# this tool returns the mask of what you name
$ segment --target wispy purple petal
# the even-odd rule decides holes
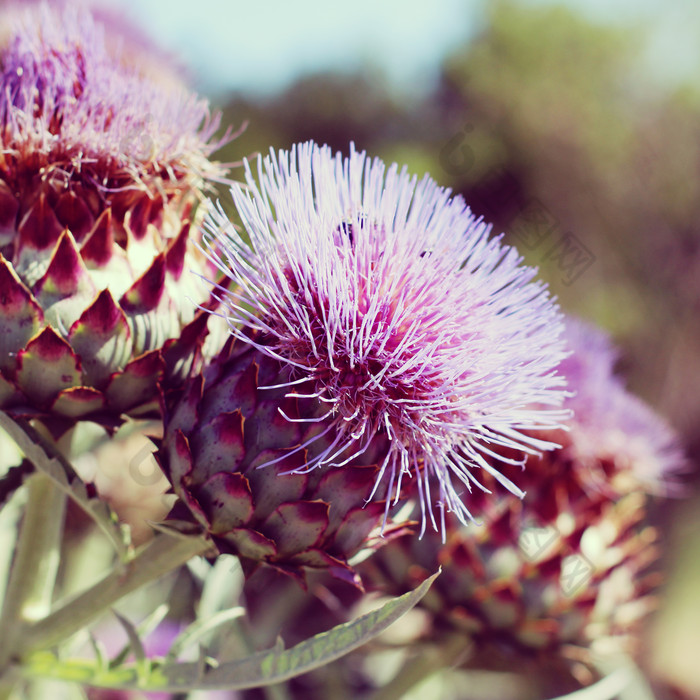
[[[569,318],[566,322],[565,338],[572,354],[561,363],[560,370],[567,379],[573,395],[564,404],[573,411],[573,418],[569,423],[571,446],[577,462],[584,464],[591,460],[606,460],[614,464],[616,473],[628,472],[652,489],[665,491],[676,490],[673,475],[683,471],[686,461],[679,439],[667,422],[642,400],[626,390],[621,379],[613,373],[618,353],[604,331],[578,319]]]

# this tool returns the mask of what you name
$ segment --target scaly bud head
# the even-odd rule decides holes
[[[385,436],[378,433],[361,454],[339,469],[317,470],[313,468],[319,454],[338,448],[339,439],[332,434],[324,405],[316,399],[297,396],[290,383],[290,367],[247,344],[231,340],[218,357],[206,367],[204,374],[190,380],[180,400],[165,410],[165,435],[157,457],[181,501],[171,517],[194,521],[213,538],[220,550],[238,555],[249,573],[262,562],[299,578],[306,568],[327,569],[344,579],[358,582],[347,560],[368,544],[370,534],[382,521],[385,505],[379,500],[367,503],[379,466],[390,448]]]

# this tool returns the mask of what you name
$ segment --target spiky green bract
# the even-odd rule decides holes
[[[498,448],[515,448],[531,453],[554,445],[527,435],[526,430],[556,427],[566,414],[558,409],[564,397],[563,380],[554,372],[563,355],[561,314],[542,283],[533,281],[536,270],[523,266],[517,252],[489,234],[490,227],[472,215],[465,203],[427,177],[419,181],[406,172],[353,150],[347,159],[311,142],[257,161],[258,180],[247,164],[246,186],[234,186],[232,194],[245,231],[239,234],[220,209],[207,223],[222,256],[210,251],[211,260],[236,284],[236,293],[224,294],[232,335],[252,344],[246,329],[261,331],[268,339],[258,350],[290,366],[290,393],[298,392],[293,383],[305,381],[304,391],[327,406],[325,435],[332,443],[305,468],[342,466],[354,455],[362,454],[379,433],[391,442],[375,482],[397,498],[404,475],[416,478],[424,520],[436,527],[435,504],[466,522],[471,518],[469,491],[481,489],[479,472],[491,475],[519,497],[523,492],[487,458]]]

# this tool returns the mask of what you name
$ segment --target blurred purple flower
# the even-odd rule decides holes
[[[47,167],[49,176],[68,178],[83,171],[104,186],[114,186],[107,180],[117,174],[128,173],[136,184],[148,171],[169,173],[172,180],[178,172],[188,171],[206,177],[220,177],[224,171],[206,158],[220,143],[211,141],[220,120],[210,118],[207,101],[198,98],[174,81],[155,81],[143,75],[118,45],[105,43],[108,28],[99,23],[84,4],[50,3],[29,3],[26,9],[13,8],[6,17],[4,30],[11,38],[1,51],[0,131],[4,149],[11,159],[31,156]]]
[[[224,254],[208,251],[213,261],[238,286],[234,292],[221,292],[227,304],[231,334],[295,369],[290,394],[315,398],[327,407],[323,425],[318,438],[331,434],[331,444],[305,467],[342,466],[367,449],[376,433],[385,433],[392,442],[374,485],[389,477],[387,492],[398,500],[403,475],[416,475],[424,526],[429,518],[437,530],[431,490],[438,487],[441,516],[447,508],[465,523],[472,516],[459,491],[481,486],[473,471],[481,467],[517,496],[523,492],[486,459],[496,447],[508,447],[532,453],[555,445],[525,434],[529,430],[557,427],[568,414],[559,408],[564,397],[563,380],[554,371],[564,356],[561,315],[543,283],[533,280],[537,270],[522,266],[518,252],[489,236],[490,226],[472,215],[466,204],[426,176],[421,181],[353,149],[349,159],[311,142],[258,161],[259,185],[246,163],[246,186],[234,185],[232,194],[246,232],[240,235],[221,210],[210,217],[207,227]],[[249,328],[266,334],[264,344],[251,338]],[[501,460],[519,466],[521,460]]]
[[[166,619],[152,632],[148,636],[141,640],[145,654],[148,659],[161,659],[166,657],[174,641],[183,629],[183,625]],[[181,694],[161,691],[143,691],[92,687],[87,689],[87,700],[172,700],[181,696]],[[110,656],[116,656],[127,641],[123,629],[115,623],[104,628],[99,638],[101,643]],[[208,692],[202,691],[197,696],[211,700],[233,700],[239,697],[239,693],[228,690],[217,690]],[[134,657],[130,655],[127,660],[133,663]]]
[[[520,484],[527,492],[522,501],[476,494],[474,500],[484,515],[482,527],[466,528],[448,523],[446,545],[430,532],[422,541],[406,537],[396,540],[365,561],[359,570],[366,584],[390,596],[412,590],[440,566],[443,572],[419,606],[428,611],[432,622],[426,634],[438,640],[445,632],[445,623],[472,639],[474,652],[468,661],[470,668],[528,668],[527,673],[546,680],[551,673],[543,663],[571,664],[570,648],[578,647],[577,661],[585,659],[589,649],[604,654],[617,648],[634,657],[639,653],[640,625],[657,605],[659,534],[646,518],[654,490],[668,492],[668,482],[684,463],[681,448],[672,430],[645,404],[627,391],[613,371],[617,354],[606,333],[584,322],[568,318],[563,336],[572,352],[560,365],[571,393],[563,405],[574,413],[563,430],[537,436],[561,443],[561,448],[529,458]],[[485,485],[495,486],[492,476]]]
[[[611,465],[600,479],[601,484],[615,478],[630,477],[643,484],[646,490],[668,492],[678,489],[672,478],[684,469],[685,457],[677,437],[670,426],[643,401],[626,390],[621,379],[613,373],[618,354],[606,332],[580,320],[570,318],[566,320],[565,340],[573,353],[559,365],[573,394],[564,404],[575,414],[569,425],[568,450],[573,455],[575,463],[583,465]]]

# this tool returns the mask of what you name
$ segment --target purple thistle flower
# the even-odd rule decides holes
[[[682,471],[686,461],[677,436],[671,427],[643,401],[627,391],[621,379],[613,373],[618,354],[605,332],[579,319],[567,318],[564,337],[572,353],[562,363],[559,369],[566,378],[573,395],[566,399],[565,406],[573,412],[573,419],[569,421],[568,449],[575,455],[575,462],[584,465],[607,463],[614,465],[614,474],[607,473],[599,478],[601,485],[613,477],[630,477],[644,485],[647,491],[677,492],[678,486],[671,476]]]
[[[224,169],[207,158],[222,143],[211,141],[220,119],[210,117],[207,101],[198,98],[174,81],[157,82],[142,74],[118,45],[107,46],[104,28],[81,2],[76,5],[43,3],[32,4],[25,10],[14,9],[7,17],[11,39],[1,50],[0,133],[8,161],[25,160],[31,155],[48,169],[42,176],[68,179],[79,174],[106,188],[137,186],[150,174],[166,175],[165,180],[196,176],[209,179],[222,177]]]
[[[473,517],[459,492],[482,487],[473,471],[482,468],[518,497],[524,493],[486,459],[498,448],[514,448],[529,454],[556,446],[523,431],[557,428],[568,414],[559,408],[565,396],[562,378],[554,371],[564,356],[561,314],[542,282],[533,281],[536,270],[522,266],[518,252],[489,236],[490,226],[472,215],[465,203],[427,177],[420,180],[352,149],[349,159],[310,142],[258,161],[259,185],[246,162],[246,186],[234,185],[232,194],[246,232],[239,234],[220,209],[211,215],[207,226],[224,255],[208,250],[212,260],[237,286],[234,292],[221,291],[233,335],[293,368],[290,395],[314,398],[328,407],[323,417],[310,419],[326,425],[317,438],[331,434],[330,445],[304,467],[342,466],[367,449],[377,432],[387,435],[392,445],[381,465],[374,489],[388,477],[388,492],[398,501],[403,475],[416,475],[424,528],[428,517],[436,529],[432,491],[436,483],[444,530],[444,509],[455,513],[463,523]],[[250,329],[264,333],[264,343],[251,337]],[[501,458],[508,464],[522,465],[522,461]]]

